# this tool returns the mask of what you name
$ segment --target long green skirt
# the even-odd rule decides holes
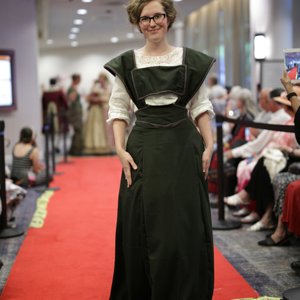
[[[160,107],[147,107],[136,112],[137,121],[128,139],[127,150],[132,156],[138,167],[138,170],[132,170],[133,185],[128,189],[122,173],[119,197],[117,222],[115,267],[110,300],[207,300],[212,298],[214,276],[213,247],[210,210],[207,187],[202,168],[202,154],[204,149],[203,140],[195,126],[187,116],[186,108],[174,105]]]

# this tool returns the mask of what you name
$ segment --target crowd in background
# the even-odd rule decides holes
[[[81,80],[81,74],[75,74],[71,75],[71,83],[65,92],[61,86],[58,77],[50,79],[50,88],[44,91],[42,96],[43,118],[43,124],[51,123],[56,136],[56,143],[58,150],[62,134],[67,133],[72,136],[69,154],[74,156],[110,154],[114,152],[114,141],[111,126],[106,122],[108,110],[108,103],[111,91],[111,85],[107,76],[105,73],[100,73],[97,79],[91,84],[91,88],[87,96],[83,97],[80,93],[79,87]],[[51,121],[51,112],[54,117]]]
[[[264,240],[257,241],[259,246],[290,246],[292,236],[297,238],[300,234],[300,224],[297,217],[300,212],[300,158],[299,131],[295,114],[299,115],[299,108],[300,86],[292,85],[286,73],[281,78],[284,89],[280,87],[271,89],[266,87],[258,91],[258,98],[249,90],[239,86],[225,88],[218,84],[217,78],[211,77],[209,81],[209,97],[213,104],[216,113],[241,121],[250,121],[268,124],[287,125],[296,125],[296,137],[294,132],[286,132],[263,129],[248,128],[238,123],[223,122],[223,134],[224,172],[225,190],[224,201],[231,210],[234,217],[239,218],[242,224],[251,224],[245,228],[249,231],[269,231]],[[213,194],[219,193],[216,178],[216,170],[218,165],[216,152],[214,153],[211,164],[210,175],[208,179],[209,191]],[[300,262],[293,262],[291,266],[296,272],[300,274]]]
[[[111,86],[106,73],[100,73],[97,79],[91,84],[91,88],[89,93],[86,97],[82,97],[78,88],[81,81],[81,75],[76,73],[71,75],[70,79],[71,83],[66,91],[62,88],[59,76],[49,79],[49,87],[43,91],[41,100],[42,104],[42,111],[43,125],[40,130],[44,135],[47,130],[53,134],[54,138],[54,151],[59,153],[62,140],[64,135],[70,140],[68,148],[68,154],[73,156],[92,155],[105,155],[114,153],[114,140],[111,126],[106,122],[108,111],[108,103],[111,91]],[[9,221],[13,221],[13,211],[20,202],[26,196],[26,187],[45,186],[53,179],[53,170],[46,170],[46,166],[44,156],[40,148],[36,143],[36,139],[39,129],[26,126],[20,128],[19,140],[14,142],[12,153],[12,160],[5,163],[7,209]],[[87,107],[86,117],[84,117],[84,108]],[[83,105],[85,101],[88,105]]]

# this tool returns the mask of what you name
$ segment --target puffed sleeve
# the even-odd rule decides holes
[[[194,120],[201,114],[207,111],[211,119],[213,118],[215,114],[214,113],[212,104],[208,97],[208,91],[206,85],[203,84],[198,91],[187,105],[187,108],[192,119]]]
[[[130,109],[131,111],[130,97],[127,92],[124,85],[120,79],[116,76],[111,95],[109,102],[109,107],[107,123],[111,123],[114,119],[118,119],[125,120],[128,125],[130,122]]]

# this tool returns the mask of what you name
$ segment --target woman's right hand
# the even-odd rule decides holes
[[[127,181],[127,187],[130,187],[132,183],[131,168],[135,170],[137,169],[137,166],[132,157],[127,151],[123,150],[119,152],[118,151],[118,156],[121,162],[123,169],[126,181]]]

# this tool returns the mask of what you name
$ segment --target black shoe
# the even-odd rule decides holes
[[[271,237],[271,236],[267,237],[265,239],[258,242],[258,245],[263,246],[286,246],[290,245],[290,241],[288,236],[285,237],[281,240],[277,242],[274,241]]]
[[[295,261],[290,264],[292,265],[290,265],[293,270],[299,275],[300,275],[300,261]]]

